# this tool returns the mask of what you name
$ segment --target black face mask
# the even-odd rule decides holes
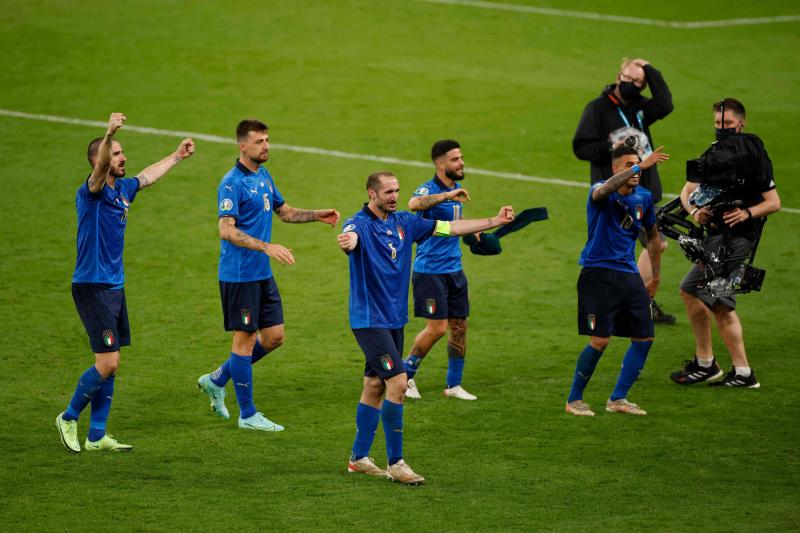
[[[618,89],[621,96],[626,102],[630,102],[637,99],[640,95],[642,88],[638,87],[632,82],[624,81],[620,81],[617,86]]]
[[[736,127],[732,128],[715,128],[716,139],[719,143],[737,134],[737,128]]]

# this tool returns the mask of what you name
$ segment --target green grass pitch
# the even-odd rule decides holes
[[[749,357],[763,387],[759,390],[679,389],[667,376],[693,353],[693,341],[676,288],[689,265],[673,242],[665,257],[659,301],[680,318],[676,327],[660,327],[645,370],[630,396],[651,413],[642,419],[600,413],[593,419],[575,419],[562,412],[576,358],[585,341],[575,330],[577,259],[585,238],[585,189],[470,174],[464,183],[472,195],[465,216],[491,216],[506,202],[522,208],[547,205],[551,218],[507,239],[501,257],[464,257],[473,298],[465,386],[480,397],[478,402],[447,401],[441,394],[446,366],[445,342],[436,345],[417,378],[424,399],[406,406],[405,449],[409,463],[429,481],[413,489],[345,473],[364,361],[347,326],[347,260],[334,243],[336,231],[323,225],[275,224],[274,241],[293,248],[298,264],[274,269],[285,304],[287,344],[254,368],[256,405],[288,430],[280,434],[249,434],[212,416],[194,381],[227,356],[231,339],[222,329],[216,274],[218,252],[216,186],[237,155],[236,146],[197,141],[197,154],[138,197],[131,210],[125,257],[133,345],[124,350],[108,431],[137,446],[132,455],[66,454],[52,425],[92,356],[69,292],[75,253],[75,191],[88,172],[84,146],[103,129],[0,116],[0,428],[3,463],[0,475],[0,523],[5,531],[334,530],[352,531],[605,530],[718,531],[797,530],[799,501],[798,284],[800,214],[787,211],[771,216],[755,263],[768,271],[763,291],[742,297],[740,310]],[[230,136],[239,119],[252,116],[269,122],[274,143],[424,161],[432,141],[450,136],[460,140],[469,166],[585,182],[589,167],[572,156],[570,140],[584,105],[612,80],[622,56],[647,58],[663,72],[674,94],[675,112],[651,130],[673,159],[661,168],[665,191],[680,191],[684,161],[697,156],[714,137],[709,104],[722,96],[737,96],[748,107],[748,130],[761,134],[769,151],[784,207],[800,209],[796,147],[800,110],[800,22],[787,22],[699,29],[656,27],[416,1],[365,0],[270,2],[177,1],[81,2],[3,0],[0,9],[0,109],[104,121],[112,111],[124,111],[130,125]],[[346,217],[361,208],[367,174],[386,167],[398,174],[405,199],[433,170],[274,149],[269,166],[289,204],[309,208],[335,207]],[[516,1],[530,5],[677,21],[691,21],[799,14],[794,1],[649,3]],[[119,136],[129,159],[129,175],[174,150],[180,139],[121,130]],[[612,389],[626,341],[614,339],[587,390],[587,401],[600,407]],[[372,450],[379,464],[385,461],[381,429]],[[423,323],[413,318],[406,329],[406,347]],[[716,351],[725,367],[730,359],[716,336]],[[79,425],[84,439],[88,416]]]

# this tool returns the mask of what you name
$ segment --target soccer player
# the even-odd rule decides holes
[[[124,288],[123,251],[129,208],[139,191],[154,184],[179,162],[191,156],[196,148],[191,138],[183,140],[176,151],[160,161],[147,167],[134,178],[124,178],[126,159],[121,144],[112,138],[127,118],[121,113],[111,113],[105,137],[92,140],[88,147],[88,158],[92,171],[87,180],[79,187],[76,197],[78,220],[76,265],[72,280],[72,296],[88,336],[96,361],[80,377],[72,399],[64,412],[58,415],[55,422],[63,444],[68,451],[78,454],[81,450],[77,434],[78,418],[85,407],[91,402],[90,429],[84,445],[85,450],[131,451],[134,447],[119,442],[105,432],[114,391],[115,376],[120,360],[120,347],[130,345],[130,333]]]
[[[513,209],[508,206],[501,208],[497,217],[478,220],[441,221],[419,217],[407,212],[397,212],[397,202],[400,188],[397,178],[389,172],[379,172],[369,176],[366,186],[369,199],[361,211],[345,221],[342,233],[337,236],[338,245],[349,257],[350,281],[349,314],[353,333],[366,358],[363,387],[356,414],[357,430],[347,471],[382,476],[404,484],[416,485],[424,482],[424,478],[413,471],[403,458],[403,403],[407,387],[407,379],[402,360],[403,346],[403,328],[408,319],[408,287],[413,243],[424,243],[428,238],[458,236],[482,231],[506,224],[513,220]],[[387,470],[380,469],[368,455],[380,419],[383,423],[388,457]]]
[[[218,188],[218,208],[221,249],[219,265],[219,282],[225,329],[233,332],[232,346],[229,358],[212,373],[202,375],[198,380],[198,386],[209,398],[212,410],[226,420],[230,416],[224,401],[226,383],[232,378],[240,413],[238,426],[245,430],[282,431],[284,427],[271,421],[256,409],[253,398],[252,365],[284,343],[284,324],[281,298],[271,270],[269,257],[287,266],[295,263],[292,250],[272,241],[272,212],[276,212],[283,222],[300,223],[319,221],[334,226],[339,220],[339,213],[335,209],[312,210],[297,209],[285,202],[268,170],[261,165],[269,160],[269,134],[267,125],[257,120],[247,119],[237,125],[236,134],[240,155],[234,166],[223,178]]]
[[[445,396],[465,400],[477,400],[476,396],[466,391],[461,385],[465,361],[467,318],[469,314],[468,283],[461,264],[460,238],[454,237],[439,239],[428,239],[418,245],[412,276],[415,316],[427,318],[426,327],[417,335],[404,365],[408,378],[407,397],[417,399],[422,398],[414,378],[422,361],[438,340],[450,329],[447,347],[448,357]],[[431,148],[431,158],[436,168],[434,177],[420,186],[409,201],[409,209],[424,219],[452,221],[462,219],[462,203],[470,200],[469,194],[458,182],[465,178],[464,161],[459,144],[453,140],[439,140]]]
[[[583,267],[578,282],[578,333],[590,336],[590,341],[578,358],[572,386],[566,405],[566,412],[580,416],[591,416],[595,414],[583,399],[583,393],[612,335],[631,338],[631,343],[625,355],[616,386],[606,404],[606,411],[646,416],[645,411],[627,400],[628,393],[644,365],[654,337],[654,327],[649,305],[660,282],[660,262],[662,250],[658,236],[652,195],[647,189],[638,186],[641,172],[668,158],[658,147],[641,163],[637,150],[623,144],[612,152],[613,177],[592,185],[587,202],[588,239],[579,261]],[[637,237],[643,227],[648,233],[648,252],[653,275],[646,286],[639,274],[634,254]]]

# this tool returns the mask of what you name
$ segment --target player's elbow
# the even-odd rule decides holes
[[[408,205],[409,210],[415,212],[420,210],[419,207],[419,202],[417,198],[413,198],[409,200]]]

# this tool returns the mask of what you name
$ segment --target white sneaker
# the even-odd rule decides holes
[[[239,428],[250,430],[273,432],[280,432],[286,428],[266,418],[262,413],[258,412],[253,415],[245,419],[239,418],[238,423]]]
[[[423,484],[425,480],[423,476],[416,474],[402,459],[395,464],[387,466],[386,476],[392,481],[407,485],[419,485]]]
[[[478,398],[476,396],[468,392],[459,385],[451,388],[444,389],[444,396],[465,400],[475,400]]]
[[[381,469],[375,464],[373,459],[369,457],[364,457],[356,461],[349,461],[348,466],[348,473],[362,473],[375,476],[386,476],[386,470]]]
[[[421,395],[417,387],[414,378],[408,380],[407,389],[405,394],[407,398],[414,399],[421,399]]]

